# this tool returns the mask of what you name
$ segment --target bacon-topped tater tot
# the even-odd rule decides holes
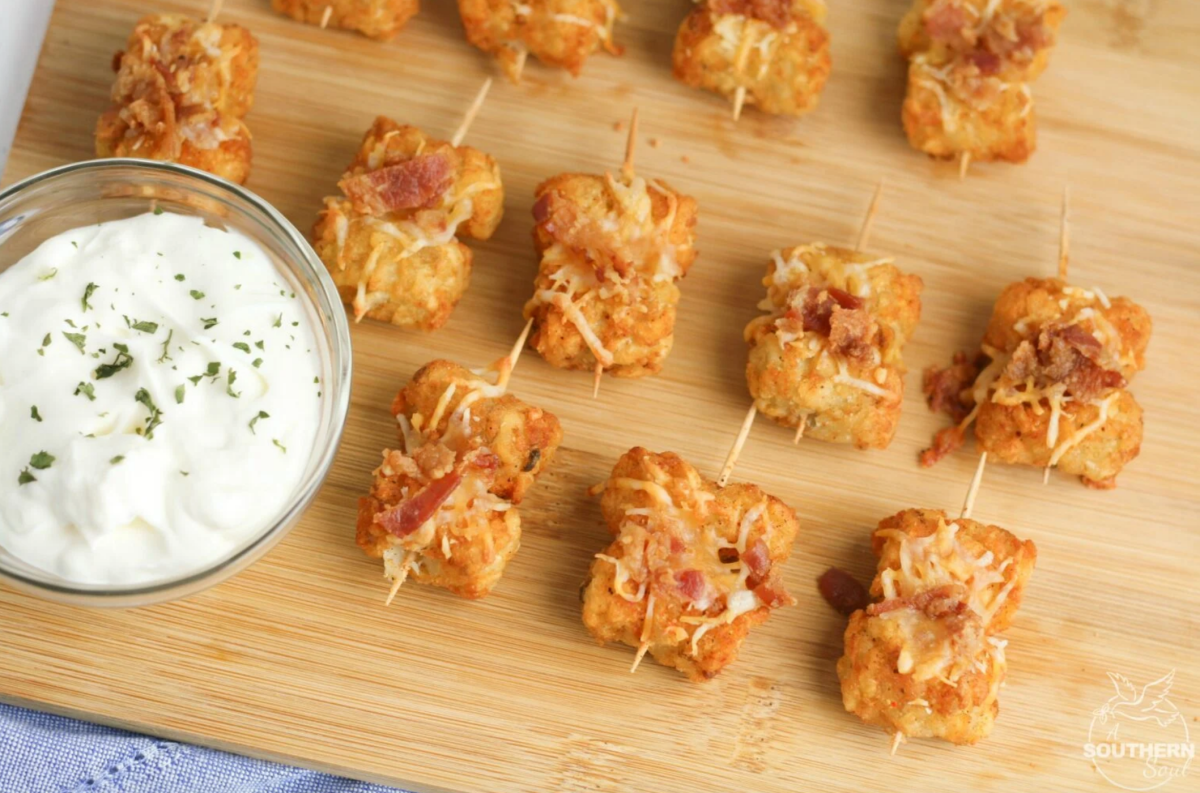
[[[520,545],[521,524],[516,507],[553,457],[563,436],[557,417],[506,393],[507,375],[502,358],[499,378],[494,382],[449,361],[437,360],[425,365],[398,394],[391,409],[400,427],[402,450],[386,450],[368,496],[360,499],[356,542],[370,556],[383,559],[385,576],[393,582],[392,595],[407,578],[446,589],[465,598],[479,598],[489,594]]]
[[[907,509],[881,522],[872,537],[872,547],[880,563],[870,591],[876,602],[853,613],[845,633],[845,653],[836,666],[846,710],[891,733],[898,738],[934,737],[958,744],[973,744],[990,734],[998,709],[998,693],[1006,672],[1005,640],[998,635],[1011,624],[1036,561],[1036,547],[1003,529],[967,519],[949,520],[941,510]]]
[[[758,410],[784,426],[802,428],[803,436],[831,442],[855,444],[859,448],[886,448],[895,434],[900,415],[905,373],[902,350],[919,321],[921,278],[901,272],[889,258],[816,243],[773,252],[764,282],[768,297],[760,305],[769,312],[749,322],[743,334],[751,349],[746,371],[749,389]]]
[[[829,36],[824,26],[826,8],[822,0],[701,0],[681,24],[674,44],[673,59],[674,76],[687,85],[719,93],[737,103],[739,91],[745,102],[771,114],[801,115],[814,109],[830,72]]]
[[[173,162],[205,170],[233,182],[244,183],[249,174],[252,156],[251,135],[242,119],[252,108],[259,60],[258,42],[245,28],[230,24],[203,23],[175,13],[145,16],[135,25],[124,50],[113,57],[113,68],[118,73],[112,90],[113,107],[99,118],[95,132],[95,149],[98,157],[133,157]]]
[[[507,77],[518,83],[527,57],[530,53],[545,65],[564,69],[574,76],[578,75],[588,57],[601,48],[613,55],[620,55],[623,49],[613,41],[613,26],[621,12],[616,0],[457,0],[468,42],[495,57]]]
[[[1115,487],[1117,474],[1139,453],[1142,436],[1142,410],[1126,386],[1143,367],[1153,324],[1145,309],[1125,297],[1110,299],[1097,287],[1087,289],[1071,286],[1062,280],[1029,278],[1011,285],[999,296],[976,362],[958,354],[955,365],[945,369],[932,368],[925,373],[925,391],[931,408],[949,413],[957,423],[938,432],[933,446],[922,454],[921,463],[929,467],[961,445],[972,420],[978,445],[994,461],[1057,469],[1081,477],[1086,486],[1104,489]]]
[[[583,590],[583,621],[589,632],[601,643],[617,641],[639,649],[634,667],[646,652],[661,664],[678,669],[695,682],[708,681],[734,660],[750,628],[765,621],[772,609],[795,602],[782,585],[781,570],[800,526],[791,508],[750,483],[719,487],[674,453],[656,454],[636,446],[621,457],[602,488],[601,511],[614,540],[610,546],[596,557]]]
[[[419,11],[419,0],[272,0],[272,9],[296,20],[310,24],[356,31],[368,37],[385,41],[394,38],[404,27],[410,18]]]
[[[357,154],[338,184],[343,195],[328,198],[313,231],[314,247],[331,274],[344,302],[352,306],[356,321],[366,317],[406,327],[434,330],[444,325],[469,284],[473,252],[458,240],[458,234],[481,240],[489,238],[501,220],[504,194],[498,166],[491,157],[469,146],[459,146],[428,136],[419,129],[379,116],[365,136]]]
[[[548,362],[560,368],[592,371],[598,366],[618,377],[638,377],[659,372],[673,344],[674,324],[680,293],[676,282],[686,275],[696,256],[694,245],[696,201],[658,180],[650,182],[638,176],[562,174],[543,182],[536,190],[534,242],[542,257],[532,296],[525,306],[524,315],[535,320],[531,343]]]
[[[901,52],[909,58],[908,93],[902,112],[903,124],[912,146],[936,158],[1024,162],[1036,147],[1036,124],[1029,84],[1045,69],[1066,9],[1056,0],[917,0],[901,23],[898,39]]]

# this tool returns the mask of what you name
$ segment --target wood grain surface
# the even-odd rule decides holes
[[[817,111],[803,120],[769,119],[750,108],[735,126],[722,99],[682,87],[670,78],[670,46],[686,0],[628,0],[622,59],[596,55],[576,81],[531,62],[520,87],[498,81],[467,139],[500,162],[508,194],[506,217],[494,239],[477,245],[474,283],[446,328],[428,336],[368,322],[354,328],[354,398],[338,462],[314,507],[285,542],[238,578],[183,603],[103,613],[51,605],[0,587],[0,700],[426,791],[1112,790],[1082,755],[1092,711],[1112,695],[1107,671],[1123,673],[1140,685],[1176,668],[1172,699],[1194,729],[1200,729],[1200,554],[1196,340],[1200,333],[1200,5],[1192,0],[1080,0],[1073,2],[1050,70],[1035,84],[1040,148],[1029,164],[973,166],[968,180],[910,150],[897,121],[905,83],[893,36],[906,0],[845,0],[830,8],[834,70]],[[1010,673],[993,737],[973,749],[920,740],[889,759],[887,736],[843,712],[834,668],[845,622],[821,601],[813,581],[830,564],[870,578],[869,532],[879,519],[908,506],[959,507],[976,459],[968,450],[926,472],[915,459],[942,420],[928,413],[919,394],[920,370],[977,344],[996,294],[1013,279],[1054,272],[1060,193],[1072,186],[1072,277],[1139,300],[1156,320],[1146,369],[1132,385],[1147,414],[1144,449],[1111,493],[1086,490],[1074,478],[997,465],[988,469],[974,514],[1038,542],[1039,564],[1009,639]],[[606,541],[597,504],[584,494],[632,444],[676,451],[714,476],[747,406],[741,326],[755,314],[768,250],[813,240],[851,242],[879,177],[888,180],[870,246],[925,279],[923,318],[906,354],[910,371],[901,427],[889,450],[870,453],[812,442],[793,447],[790,431],[759,420],[736,473],[796,507],[803,525],[785,580],[800,601],[751,634],[738,663],[702,687],[648,661],[631,677],[629,648],[595,646],[580,624],[577,589],[592,556]],[[528,353],[513,378],[514,393],[559,415],[566,433],[562,453],[523,507],[524,545],[492,597],[473,603],[421,586],[406,587],[389,609],[381,569],[352,543],[355,503],[395,428],[387,409],[394,392],[424,362],[440,355],[478,366],[501,355],[519,331],[536,264],[530,241],[532,189],[553,172],[616,167],[625,139],[613,126],[641,107],[640,172],[665,178],[700,201],[699,261],[685,282],[675,349],[662,376],[636,381],[605,380],[599,401],[591,401],[589,375],[557,371]],[[249,26],[261,41],[262,67],[251,125],[256,152],[250,185],[305,231],[375,115],[384,113],[447,137],[492,64],[465,43],[453,2],[435,0],[389,45],[293,23],[270,13],[268,0],[226,0],[223,18]],[[107,105],[111,60],[137,17],[152,8],[200,14],[207,2],[59,0],[3,183],[91,155],[93,123]],[[1166,789],[1196,789],[1194,776]]]

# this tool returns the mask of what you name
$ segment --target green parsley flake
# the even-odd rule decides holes
[[[175,399],[177,404],[182,404],[184,401],[186,390],[185,385],[181,385],[176,388],[175,393]]]
[[[86,287],[82,299],[81,298],[82,311],[85,312],[92,307],[89,302],[89,300],[98,288],[97,284],[89,282]]]
[[[251,365],[255,368],[259,368],[263,362],[263,358],[255,358]]]
[[[47,281],[54,278],[58,272],[57,268],[51,268],[49,271],[37,277],[39,281]]]
[[[240,251],[234,251],[233,253],[234,257],[240,260],[242,258],[241,253]]]
[[[201,322],[203,323],[203,329],[208,330],[215,326],[219,323],[217,317],[211,318],[201,318]]]
[[[198,290],[193,289],[188,292],[193,299],[198,300],[205,298],[205,293]]]
[[[144,388],[140,388],[135,395],[135,401],[146,406],[150,413],[146,421],[146,426],[144,430],[139,429],[139,434],[141,434],[148,440],[153,439],[153,432],[162,422],[162,413],[154,403],[152,398],[148,391]]]
[[[261,419],[266,419],[270,417],[268,413],[260,410],[254,418],[250,420],[249,425],[252,434],[256,434],[255,429],[256,423]]]
[[[163,344],[163,349],[162,354],[157,361],[159,363],[163,363],[168,360],[173,360],[169,354],[169,346],[173,337],[173,329],[170,329],[168,335]]]
[[[236,381],[237,376],[236,371],[231,368],[228,373],[227,382],[227,394],[231,397],[236,398],[240,398],[240,392],[236,392],[233,390],[233,386]]]
[[[181,282],[185,280],[185,278],[184,274],[180,273],[174,276],[175,280]]]
[[[277,328],[281,327],[282,323],[282,314],[279,314],[273,323],[272,327]]]
[[[34,404],[31,408],[31,418],[39,422],[43,422],[43,419],[39,412],[38,407]]]
[[[40,451],[31,456],[29,465],[38,470],[44,470],[50,468],[57,458],[45,451]]]
[[[18,481],[18,485],[24,485],[38,480],[29,471],[27,467],[19,474]]]
[[[114,343],[113,347],[118,351],[114,360],[110,363],[103,364],[95,370],[94,375],[96,379],[103,379],[111,377],[118,372],[131,366],[135,359],[129,354],[127,345],[120,343]]]
[[[111,465],[116,465],[120,463],[125,459],[125,455],[118,455],[113,457],[109,461]]]
[[[86,382],[80,382],[73,395],[85,395],[89,401],[95,401],[94,385]]]
[[[156,206],[153,210],[153,214],[155,215],[159,215],[163,214],[164,210],[160,207]]]
[[[285,454],[287,453],[287,449],[280,441],[276,439],[272,439],[273,444],[278,448]]]
[[[63,332],[63,336],[69,341],[77,347],[82,355],[85,351],[86,335],[81,333],[71,333]]]
[[[132,329],[141,332],[153,334],[157,332],[158,324],[153,322],[137,321],[132,324]]]
[[[243,342],[238,342],[231,345],[236,349],[238,349],[248,354],[250,353],[250,349],[249,345]]]

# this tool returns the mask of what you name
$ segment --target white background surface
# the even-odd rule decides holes
[[[54,4],[54,0],[0,0],[0,174],[4,169]]]

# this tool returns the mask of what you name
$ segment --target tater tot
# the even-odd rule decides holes
[[[712,91],[731,99],[742,89],[745,103],[771,114],[801,115],[814,109],[831,69],[828,34],[824,26],[825,5],[817,0],[704,0],[693,9],[680,26],[674,45],[673,58],[674,77],[687,85]]]
[[[676,308],[680,295],[676,282],[686,275],[695,258],[694,233],[696,202],[660,181],[648,182],[640,177],[563,174],[545,181],[536,190],[534,242],[542,257],[532,296],[523,313],[535,322],[531,344],[551,364],[561,368],[592,371],[598,364],[606,371],[618,377],[640,377],[660,371],[673,343]]]
[[[941,510],[908,509],[882,521],[872,537],[872,547],[880,562],[870,591],[876,602],[852,615],[844,636],[845,653],[837,665],[845,709],[865,721],[905,738],[936,737],[958,744],[973,744],[989,735],[998,711],[998,694],[1006,673],[1005,641],[998,634],[1010,625],[1036,561],[1036,547],[1001,528],[966,519],[949,521]]]
[[[613,42],[613,26],[621,12],[616,0],[458,0],[458,6],[468,41],[474,46],[494,56],[509,79],[518,83],[527,56],[531,54],[545,65],[564,69],[574,76],[578,75],[588,57],[600,49],[614,55],[620,55],[623,49]]]
[[[743,335],[751,347],[746,372],[748,387],[759,411],[786,427],[804,427],[804,436],[826,441],[855,444],[859,448],[885,448],[894,436],[900,415],[905,370],[901,350],[914,331],[920,315],[921,278],[901,272],[890,259],[818,243],[774,252],[763,282],[768,294],[761,306],[769,312],[749,322]]]
[[[135,26],[123,51],[112,60],[117,76],[112,89],[113,107],[99,118],[95,132],[95,150],[98,157],[132,157],[168,161],[201,169],[238,183],[244,183],[249,174],[252,155],[251,136],[243,120],[253,104],[259,57],[257,40],[244,28],[231,24],[201,23],[178,14],[144,16]]]
[[[498,167],[492,158],[478,150],[426,136],[421,130],[379,116],[367,132],[355,158],[339,183],[343,195],[328,198],[313,231],[314,247],[329,270],[343,300],[352,307],[356,320],[366,317],[402,326],[432,330],[444,325],[468,286],[473,254],[455,235],[487,240],[498,225],[503,212],[503,190]]]
[[[795,602],[782,586],[781,570],[800,526],[792,509],[752,484],[715,485],[674,453],[656,454],[636,446],[621,457],[602,489],[601,512],[615,540],[603,553],[597,554],[583,591],[583,623],[599,643],[618,642],[638,648],[637,661],[647,652],[659,663],[680,670],[696,683],[711,679],[734,660],[750,628],[765,621],[772,609]]]
[[[979,365],[928,370],[925,376],[925,391],[932,408],[948,412],[958,423],[939,432],[932,447],[922,454],[922,463],[930,466],[962,444],[967,426],[974,420],[978,445],[994,461],[1056,469],[1079,476],[1090,487],[1109,489],[1124,466],[1139,454],[1142,437],[1142,410],[1126,386],[1143,365],[1153,323],[1143,308],[1126,298],[1109,299],[1100,289],[1074,287],[1058,279],[1029,279],[1009,285],[999,297],[981,346],[982,354]]]
[[[328,27],[353,30],[371,38],[385,41],[394,38],[404,27],[410,18],[419,11],[419,0],[271,0],[273,9],[298,21]]]

